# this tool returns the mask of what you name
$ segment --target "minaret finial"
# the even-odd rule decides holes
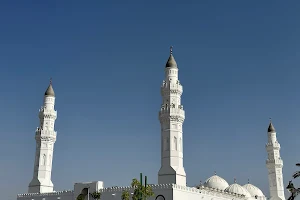
[[[236,183],[237,182],[235,177],[234,179],[234,183]]]
[[[272,122],[272,118],[270,116],[269,120],[271,124]]]
[[[214,173],[215,176],[217,174],[215,170]]]
[[[248,179],[248,185],[250,182],[249,177]]]
[[[173,51],[173,46],[170,46],[170,55],[172,55]]]
[[[52,85],[52,77],[50,77],[50,85]]]

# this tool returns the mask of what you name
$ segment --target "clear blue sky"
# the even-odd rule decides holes
[[[43,94],[52,76],[56,97],[58,116],[56,127],[58,134],[54,155],[52,179],[56,190],[73,189],[73,182],[101,180],[108,186],[116,185],[125,186],[141,172],[148,176],[151,183],[157,183],[157,173],[160,167],[160,125],[157,117],[161,102],[160,86],[164,77],[164,65],[169,55],[169,46],[174,45],[173,53],[180,69],[180,80],[184,87],[183,104],[186,111],[186,120],[184,126],[184,161],[188,185],[195,185],[213,175],[214,171],[232,184],[234,176],[240,184],[246,183],[248,178],[268,195],[267,169],[265,165],[268,118],[272,117],[282,148],[281,154],[284,161],[284,180],[286,185],[296,167],[294,163],[299,162],[300,102],[299,80],[300,46],[300,1],[261,1],[198,1],[145,1],[135,0],[127,2],[118,1],[13,1],[0,1],[0,86],[1,126],[0,155],[1,160],[0,181],[0,192],[3,199],[14,200],[17,193],[27,192],[27,187],[32,177],[35,148],[34,132],[38,124],[38,110],[42,104]]]

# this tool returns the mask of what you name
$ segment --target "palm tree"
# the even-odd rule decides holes
[[[293,175],[293,177],[294,179],[300,176],[300,171],[296,171]],[[300,167],[300,163],[297,163],[296,166]]]
[[[293,183],[291,182],[293,181],[289,181],[289,184],[286,189],[291,193],[291,196],[287,199],[290,200],[294,200],[298,195],[300,192],[300,188],[295,188]],[[294,179],[300,177],[300,171],[296,171],[293,175],[293,177]],[[300,167],[300,163],[297,163],[296,166]]]
[[[291,182],[293,181],[289,181],[289,183],[287,187],[286,188],[291,194],[291,196],[287,199],[290,200],[294,200],[299,193],[300,191],[298,187],[298,189],[294,187],[293,183]]]

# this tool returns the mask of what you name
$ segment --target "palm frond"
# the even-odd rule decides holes
[[[294,179],[300,176],[300,171],[298,171],[294,173],[293,176]]]
[[[290,194],[292,195],[286,200],[294,200],[295,198],[294,194]]]

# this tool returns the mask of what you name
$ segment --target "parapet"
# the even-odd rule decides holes
[[[69,195],[73,195],[74,191],[72,190],[64,190],[62,191],[57,191],[49,193],[32,193],[18,194],[17,196],[18,198],[23,197],[31,197],[46,196],[56,196]]]
[[[229,197],[227,198],[233,197],[237,197],[241,199],[245,199],[245,196],[243,195],[238,194],[234,193],[226,192],[223,190],[216,189],[212,188],[205,187],[203,186],[198,189],[194,187],[183,186],[175,184],[152,184],[154,185],[150,185],[153,190],[174,189],[183,191],[187,192],[196,193],[201,193],[214,196],[218,196],[220,195]],[[127,186],[123,187],[109,187],[101,189],[100,188],[100,192],[104,193],[107,192],[117,192],[128,191],[132,191],[136,188],[130,186]]]

